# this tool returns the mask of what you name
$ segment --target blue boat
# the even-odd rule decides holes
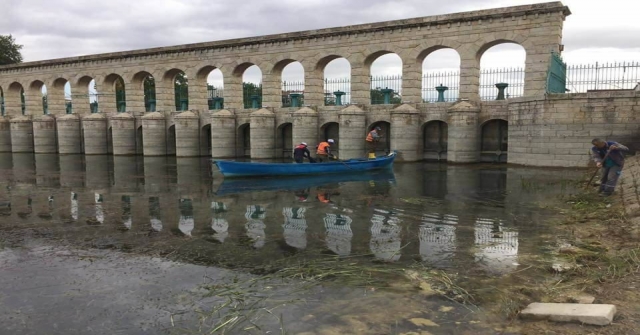
[[[242,178],[224,179],[214,194],[221,196],[240,193],[266,191],[293,191],[307,189],[313,187],[320,187],[339,183],[360,182],[368,182],[370,181],[388,183],[395,183],[395,177],[392,171],[384,169],[371,172],[366,172],[323,175],[314,175],[285,178],[264,178],[257,180],[254,178]]]
[[[292,176],[345,173],[360,172],[385,169],[390,169],[398,153],[394,152],[388,155],[372,159],[354,159],[342,161],[332,161],[320,163],[299,164],[295,163],[270,163],[248,162],[222,161],[214,161],[214,163],[225,177],[271,177]]]

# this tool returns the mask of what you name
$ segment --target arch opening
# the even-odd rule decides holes
[[[258,66],[251,63],[244,63],[237,66],[232,75],[242,78],[243,102],[244,108],[247,109],[251,108],[256,109],[262,107],[262,71]]]
[[[0,89],[0,116],[5,116],[5,104],[4,95],[4,91],[1,86]]]
[[[490,162],[507,162],[508,142],[508,122],[501,119],[493,119],[484,123],[481,128],[481,161]]]
[[[189,98],[188,79],[184,71],[177,69],[171,69],[164,74],[164,80],[170,82],[174,89],[174,95],[175,111],[187,111],[189,107]]]
[[[170,155],[175,155],[176,153],[176,138],[175,125],[171,125],[168,129],[167,134],[167,154]]]
[[[371,55],[365,60],[365,64],[370,64],[370,96],[371,104],[400,104],[402,101],[402,60],[397,54],[386,51],[381,51]]]
[[[35,105],[40,105],[40,109],[44,115],[48,114],[47,87],[43,82],[39,80],[34,80],[29,86],[30,98],[34,98],[39,96],[39,103],[35,103]],[[30,110],[29,113],[36,112]]]
[[[277,128],[276,149],[276,153],[278,158],[291,159],[293,156],[293,149],[294,145],[293,140],[293,128],[292,123],[284,123]]]
[[[447,156],[448,142],[448,123],[438,120],[428,122],[423,125],[423,158],[429,160],[446,160]]]
[[[126,112],[126,101],[125,84],[123,79],[120,75],[114,74],[109,74],[105,79],[105,85],[109,88],[108,92],[114,92],[116,111],[120,113]]]
[[[281,93],[282,107],[300,107],[304,105],[305,74],[303,66],[300,62],[292,60],[285,60],[275,65],[275,71],[279,71],[281,75]]]
[[[71,91],[71,87],[70,83],[67,79],[63,78],[57,78],[53,83],[53,89],[55,92],[56,96],[60,96],[63,98],[63,102],[65,107],[65,114],[72,114]]]
[[[8,86],[8,94],[10,95],[15,99],[19,98],[21,103],[21,115],[25,115],[26,108],[25,99],[25,94],[23,86],[19,83],[18,82],[14,82]],[[14,101],[16,100],[11,100]]]
[[[137,86],[138,89],[142,88],[143,94],[143,99],[145,108],[145,112],[156,112],[156,91],[155,78],[149,73],[145,71],[136,73],[133,77],[132,80],[133,85]]]
[[[375,144],[375,152],[373,148],[368,148],[369,152],[374,151],[377,155],[388,154],[390,151],[390,144],[391,124],[386,121],[379,121],[372,124],[368,127],[368,133],[377,127],[381,127],[381,130],[377,132],[380,137],[379,141]]]
[[[330,122],[321,126],[320,137],[321,135],[320,142],[326,141],[333,138],[334,142],[331,146],[331,152],[339,158],[339,147],[340,143],[339,138],[339,123],[335,122]]]
[[[200,138],[201,147],[203,150],[202,155],[206,155],[210,158],[212,151],[212,131],[211,124],[206,124],[206,125],[202,127],[202,129],[200,133],[201,139]]]
[[[460,56],[456,50],[448,47],[437,47],[437,48],[425,51],[422,60],[422,98],[423,102],[450,102],[457,101],[459,96],[460,70]]]
[[[144,148],[143,141],[143,131],[142,126],[138,126],[136,129],[136,152],[138,155],[142,155],[143,153]]]
[[[71,96],[71,98],[88,99],[90,113],[97,113],[99,108],[98,96],[98,91],[95,79],[89,76],[82,76],[77,82],[77,87],[85,87],[87,88],[86,92],[78,92]]]
[[[201,77],[206,78],[207,88],[207,92],[208,110],[219,110],[224,108],[224,87],[223,74],[221,70],[217,68],[213,67],[205,67],[199,72]]]
[[[251,150],[250,127],[250,123],[246,123],[238,127],[237,136],[237,146],[236,150],[239,157],[251,157]]]
[[[478,58],[480,61],[480,76],[479,95],[482,100],[503,100],[524,95],[526,56],[526,50],[520,45],[510,41],[503,41],[499,40],[485,45],[478,54]]]
[[[350,63],[346,58],[337,56],[330,56],[320,61],[318,67],[323,70],[324,100],[325,106],[348,105],[351,101],[351,85],[350,81],[351,77],[351,67]]]
[[[109,154],[113,154],[113,140],[112,129],[111,125],[108,129],[107,134],[107,153]]]

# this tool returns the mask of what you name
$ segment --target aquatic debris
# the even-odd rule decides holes
[[[417,326],[437,327],[439,327],[439,325],[431,320],[422,318],[413,318],[409,320],[412,323]]]

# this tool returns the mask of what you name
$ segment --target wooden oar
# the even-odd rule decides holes
[[[586,187],[587,189],[590,185],[591,186],[593,180],[597,174],[600,169],[600,167],[597,167],[589,181]],[[608,149],[603,159],[602,160],[602,165],[604,164],[606,159],[608,158],[609,154],[611,151],[611,149]]]
[[[334,158],[336,157],[332,155],[332,156],[335,162],[336,161],[337,161],[341,163],[347,167],[348,168],[352,170],[354,169],[342,161],[336,158]]]

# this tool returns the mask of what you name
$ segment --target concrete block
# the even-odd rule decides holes
[[[524,318],[529,319],[548,320],[560,322],[577,322],[594,325],[607,325],[611,323],[617,311],[615,305],[605,304],[582,304],[560,303],[532,303],[519,314]]]

